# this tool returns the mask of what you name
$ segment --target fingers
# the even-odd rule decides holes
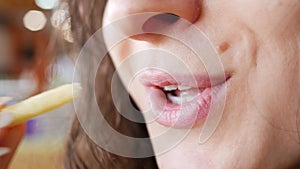
[[[1,112],[0,115],[0,128],[2,128],[6,127],[10,125],[13,119],[13,114],[8,112]]]
[[[10,153],[11,149],[7,147],[0,147],[0,158],[5,155]]]
[[[3,112],[1,112],[0,115],[0,165],[0,169],[7,169],[10,162],[18,145],[22,138],[25,132],[25,125],[23,124],[12,127],[8,127],[11,123],[13,118],[11,113]]]
[[[4,108],[6,104],[7,103],[12,100],[14,100],[10,97],[0,97],[0,109]]]
[[[8,102],[12,100],[12,97],[0,97],[0,105],[4,105]]]
[[[7,133],[6,129],[3,128],[6,127],[11,123],[13,118],[12,115],[12,114],[4,112],[2,113],[0,113],[0,141],[4,139],[1,138],[4,138]],[[3,166],[5,165],[2,158],[6,155],[10,153],[11,152],[11,148],[7,147],[0,147],[0,168],[4,168]],[[0,109],[4,108],[7,102],[11,101],[13,99],[9,97],[0,97]],[[4,167],[7,168],[7,166]]]

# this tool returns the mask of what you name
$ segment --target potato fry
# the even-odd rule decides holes
[[[14,118],[12,123],[9,125],[12,126],[19,124],[39,115],[40,115],[55,109],[69,102],[73,101],[74,98],[78,97],[80,92],[81,88],[79,84],[68,84],[57,88],[50,90],[29,98],[23,101],[8,107],[6,107],[0,110],[0,114],[2,112],[6,112],[13,113]]]

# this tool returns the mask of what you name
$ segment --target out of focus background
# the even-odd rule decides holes
[[[0,96],[10,96],[15,99],[8,104],[13,104],[40,92],[64,84],[72,82],[74,65],[72,60],[70,47],[72,43],[72,37],[70,33],[70,21],[67,3],[57,0],[0,0]],[[72,104],[68,104],[50,113],[41,116],[27,122],[27,128],[26,135],[17,152],[9,169],[46,169],[61,168],[61,163],[63,159],[63,148],[70,126],[74,113]]]

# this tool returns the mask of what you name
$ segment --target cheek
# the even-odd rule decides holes
[[[115,66],[115,67],[119,67],[123,62],[127,60],[127,62],[129,58],[133,58],[130,56],[132,56],[137,53],[148,50],[154,47],[149,44],[150,43],[140,41],[138,42],[134,40],[130,39],[126,39],[112,47],[109,51],[110,56]],[[129,68],[135,65],[131,65],[127,64],[129,65],[125,65]]]
[[[299,30],[300,6],[299,1],[291,0],[244,0],[242,1],[238,0],[234,0],[226,3],[226,9],[230,9],[225,13],[231,13],[234,17],[236,19],[240,20],[256,34],[262,37],[273,36],[275,32],[277,35],[284,33],[288,30],[290,30],[297,27],[297,31]]]
[[[128,55],[129,57],[131,53],[132,52],[131,47],[127,41],[123,41],[118,44],[117,44],[108,51],[111,58],[116,68],[118,68],[122,62],[124,62],[127,57],[128,59]]]
[[[282,128],[286,130],[297,131],[296,121],[297,109],[300,95],[299,76],[299,46],[296,38],[300,27],[299,20],[300,16],[299,3],[288,0],[284,1],[278,0],[270,1],[266,0],[256,1],[247,0],[243,1],[232,1],[226,4],[234,10],[228,12],[247,27],[255,37],[257,44],[257,51],[250,56],[243,55],[239,58],[236,57],[237,62],[233,62],[237,68],[241,67],[239,72],[249,71],[247,77],[249,74],[247,92],[251,101],[251,109],[255,112],[257,111],[262,118],[272,126],[278,128]],[[252,63],[248,68],[247,59]]]
[[[145,98],[146,95],[144,87],[141,84],[136,77],[139,73],[140,69],[137,63],[140,63],[140,59],[139,61],[137,57],[134,57],[134,55],[142,51],[148,50],[151,47],[144,42],[141,42],[137,43],[130,39],[126,39],[121,42],[112,48],[109,52],[111,58],[114,64],[116,71],[118,71],[119,76],[127,90],[137,105],[142,111],[147,112],[149,108],[147,102]]]
[[[274,45],[269,44],[266,48],[258,54],[257,65],[256,69],[251,72],[249,80],[249,90],[254,107],[262,117],[265,120],[272,126],[276,128],[281,129],[292,131],[297,131],[296,120],[297,110],[299,99],[300,94],[299,89],[299,78],[298,80],[299,67],[298,63],[299,58],[299,54],[295,54],[283,44],[278,45]]]

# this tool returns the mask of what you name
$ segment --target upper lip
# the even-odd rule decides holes
[[[226,73],[220,73],[219,75],[211,76],[211,77],[206,74],[197,75],[193,74],[188,75],[172,74],[167,73],[160,70],[153,69],[149,69],[139,75],[139,79],[142,84],[149,87],[162,87],[172,85],[176,85],[187,86],[192,88],[196,88],[203,89],[212,87],[223,83],[229,79],[230,75]]]

